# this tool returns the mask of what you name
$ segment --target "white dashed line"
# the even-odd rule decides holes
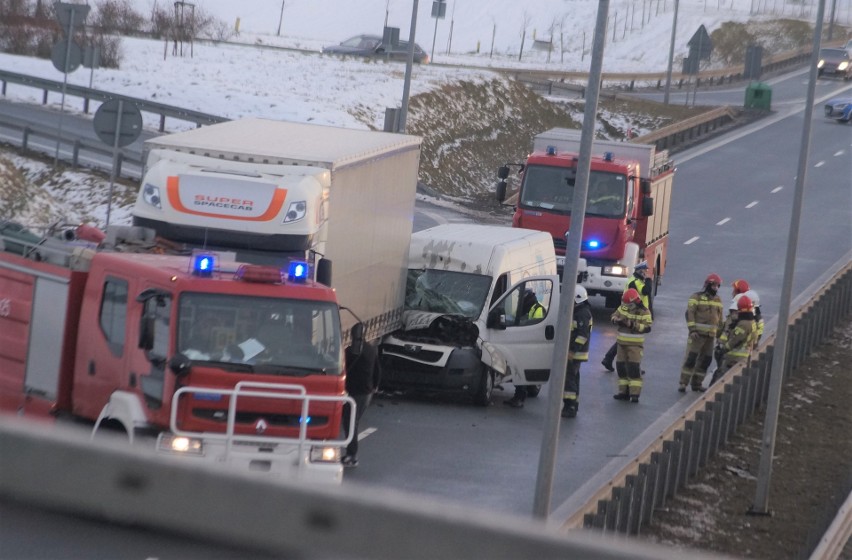
[[[832,155],[834,155],[836,157],[844,155],[844,150],[841,150]]]
[[[699,236],[696,236],[684,242],[684,245],[688,245],[693,243],[699,239]]]
[[[715,225],[720,226],[728,222],[732,218],[727,217],[722,220],[716,223],[718,224]]]
[[[825,163],[825,161],[821,161],[817,163],[813,166],[816,168],[823,166]]]
[[[358,434],[358,437],[359,441],[364,439],[373,433],[377,431],[377,428],[374,428],[370,427],[372,428],[367,428],[362,431]]]
[[[777,187],[771,191],[772,194],[776,193],[782,190],[783,188],[783,186],[779,186]]]
[[[758,203],[758,201],[753,201],[747,205],[746,206],[745,208],[751,208],[757,205]]]

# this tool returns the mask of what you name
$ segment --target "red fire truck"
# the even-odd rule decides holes
[[[675,168],[666,151],[656,151],[653,145],[595,140],[593,147],[581,255],[587,264],[582,281],[590,295],[604,295],[607,307],[616,307],[637,263],[646,260],[655,295],[665,270],[668,238],[670,202]],[[520,167],[520,184],[514,204],[513,226],[549,232],[554,241],[560,273],[564,260],[567,232],[571,224],[572,205],[581,131],[555,128],[535,136],[532,152],[524,164],[512,164],[500,168],[497,195],[501,202],[505,201],[510,165]]]
[[[193,457],[252,471],[333,482],[342,480],[341,449],[350,440],[341,436],[342,406],[347,402],[339,308],[333,288],[310,279],[305,263],[293,262],[285,272],[274,267],[242,264],[213,253],[162,254],[151,229],[125,227],[111,228],[105,237],[83,228],[41,238],[13,223],[0,224],[0,383],[0,412],[45,419],[68,417],[89,420],[97,431],[108,423],[121,425],[133,441],[134,434],[158,433],[156,449],[169,454]],[[153,438],[136,437],[135,443],[153,442]]]

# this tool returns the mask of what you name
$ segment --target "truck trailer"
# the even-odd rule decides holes
[[[288,270],[218,258],[216,253],[164,254],[152,231],[130,227],[112,227],[105,236],[93,236],[84,227],[65,230],[58,236],[38,237],[24,228],[4,224],[0,238],[0,412],[39,419],[82,419],[93,423],[93,434],[108,424],[120,424],[132,442],[154,441],[136,434],[157,434],[156,449],[165,454],[276,476],[334,482],[342,480],[341,449],[351,439],[341,436],[342,407],[353,400],[346,396],[343,345],[338,302],[334,290],[307,277],[307,263],[292,262]]]
[[[412,226],[421,140],[416,136],[251,118],[216,124],[146,140],[143,177],[133,213],[133,224],[154,229],[161,238],[193,246],[236,252],[238,260],[284,266],[289,260],[308,261],[317,272],[316,279],[326,278],[318,273],[333,263],[331,281],[340,301],[365,323],[367,339],[376,339],[400,325],[406,261]],[[355,319],[343,315],[345,334]]]
[[[604,295],[607,307],[616,307],[636,265],[644,260],[648,266],[647,276],[652,283],[652,297],[656,294],[666,268],[670,206],[675,167],[667,151],[657,151],[654,145],[597,140],[593,144],[584,230],[582,234],[581,258],[585,260],[586,268],[581,282],[590,295]],[[518,188],[512,226],[543,231],[551,235],[559,261],[560,275],[564,262],[567,232],[571,225],[572,204],[580,143],[580,130],[553,128],[534,137],[533,150],[523,164],[509,164],[500,168],[497,196],[501,202],[507,199],[507,179],[512,165],[520,168],[520,184]]]

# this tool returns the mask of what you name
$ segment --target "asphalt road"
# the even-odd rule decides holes
[[[727,301],[730,281],[744,276],[760,294],[765,318],[777,316],[802,131],[806,73],[800,72],[772,81],[774,115],[676,156],[677,173],[672,205],[668,270],[655,304],[655,327],[647,342],[643,365],[647,372],[641,404],[633,405],[612,400],[616,377],[602,368],[598,362],[615,337],[600,299],[596,301],[590,363],[583,365],[580,416],[561,422],[556,475],[552,502],[556,509],[580,488],[618,468],[627,459],[628,447],[653,436],[699,395],[675,392],[685,339],[683,316],[688,295],[699,288],[708,272],[718,272],[726,282],[721,295]],[[512,393],[511,385],[495,392],[494,405],[482,409],[459,399],[414,396],[378,398],[363,416],[360,467],[346,472],[344,485],[380,486],[453,502],[489,511],[529,515],[532,507],[548,387],[520,411],[499,404]],[[821,102],[827,95],[849,94],[852,86],[839,82],[819,82],[806,179],[793,297],[852,250],[852,128],[822,118]],[[471,218],[419,201],[415,230],[446,221],[465,221]],[[699,92],[699,104],[709,104],[712,96],[743,98],[741,90]],[[0,103],[0,112],[9,110],[20,119],[22,107]],[[72,118],[63,124],[70,132]]]

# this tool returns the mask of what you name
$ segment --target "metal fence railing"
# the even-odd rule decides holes
[[[771,332],[748,367],[736,366],[716,383],[658,438],[615,476],[565,518],[564,528],[585,528],[636,535],[641,527],[652,520],[655,511],[684,488],[737,431],[766,402],[775,340],[774,327],[770,321],[766,331]],[[835,327],[852,314],[852,254],[848,254],[793,303],[788,342],[788,357],[784,374],[786,378],[830,335]]]

